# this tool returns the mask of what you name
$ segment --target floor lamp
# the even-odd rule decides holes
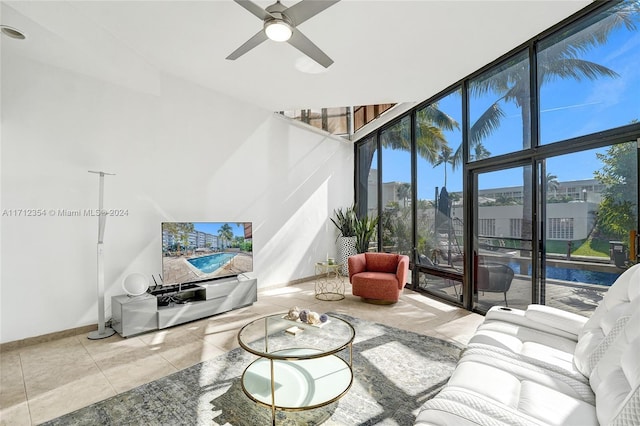
[[[89,171],[89,173],[94,173],[99,175],[99,200],[98,223],[97,261],[97,283],[98,305],[98,330],[89,333],[88,338],[92,340],[102,339],[112,336],[116,332],[111,328],[105,326],[104,288],[104,264],[103,243],[106,220],[106,216],[103,212],[104,184],[104,175],[114,175],[115,174],[98,171]]]

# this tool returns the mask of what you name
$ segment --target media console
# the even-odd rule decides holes
[[[257,279],[244,279],[233,277],[204,282],[160,287],[140,296],[117,295],[112,297],[112,328],[118,332],[122,337],[126,337],[145,332],[165,328],[250,305],[257,301]]]

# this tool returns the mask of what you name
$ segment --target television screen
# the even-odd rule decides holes
[[[162,227],[162,277],[163,285],[169,285],[208,280],[242,274],[253,271],[252,230],[252,222],[163,222]]]

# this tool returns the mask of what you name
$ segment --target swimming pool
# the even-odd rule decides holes
[[[199,270],[205,273],[211,273],[218,269],[222,266],[229,262],[237,254],[233,253],[216,253],[214,254],[191,259],[188,259],[189,264],[190,263]]]
[[[546,279],[555,279],[574,282],[610,286],[613,284],[620,274],[614,273],[577,269],[563,268],[551,266],[546,266]],[[518,262],[512,262],[508,264],[517,274],[520,269]],[[528,275],[531,275],[531,265],[529,265],[528,271]]]

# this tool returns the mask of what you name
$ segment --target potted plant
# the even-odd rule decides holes
[[[365,216],[356,220],[355,230],[356,242],[356,251],[359,253],[363,253],[368,251],[370,242],[373,236],[377,229],[378,217],[370,218],[369,216]]]
[[[347,208],[343,212],[343,209],[334,210],[334,214],[335,218],[331,218],[331,220],[338,229],[340,233],[339,237],[354,237],[356,234],[355,228],[356,226],[357,218],[354,207],[352,206]]]
[[[347,257],[357,254],[356,247],[357,240],[356,235],[357,216],[355,212],[355,208],[352,206],[343,210],[342,208],[333,211],[335,218],[331,218],[331,220],[340,233],[337,239],[337,255],[338,261],[341,265],[341,275],[348,275]]]

